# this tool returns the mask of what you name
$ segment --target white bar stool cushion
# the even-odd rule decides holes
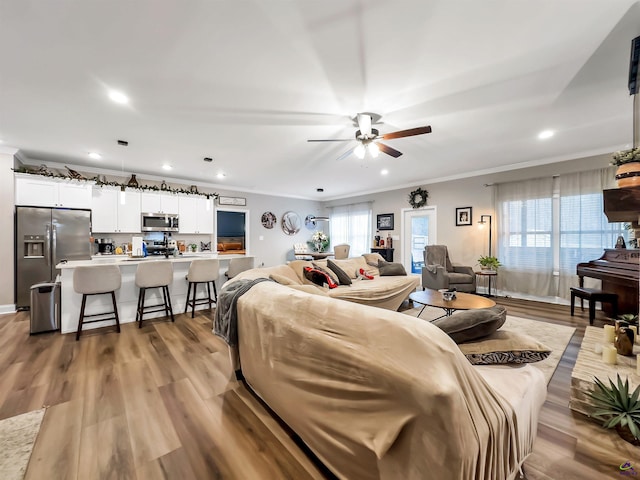
[[[121,285],[121,275],[120,268],[115,265],[106,265],[102,266],[82,266],[74,268],[73,279],[73,288],[76,293],[90,295],[95,294],[106,293],[120,289]]]

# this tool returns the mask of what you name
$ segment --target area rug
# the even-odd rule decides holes
[[[541,321],[507,315],[506,321],[500,330],[509,330],[526,334],[538,340],[550,348],[552,352],[545,360],[531,364],[541,370],[545,377],[547,384],[549,383],[576,329],[572,327],[557,325]],[[441,316],[443,313],[442,309],[430,307],[426,307],[420,316],[421,319],[428,320],[434,319]],[[403,313],[415,316],[419,313],[422,307],[402,311]]]
[[[4,480],[23,480],[30,457],[45,411],[45,409],[41,409],[5,419],[0,421],[0,471],[0,477]]]

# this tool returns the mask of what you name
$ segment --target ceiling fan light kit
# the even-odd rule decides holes
[[[357,158],[363,159],[368,151],[372,158],[376,158],[382,152],[395,158],[400,157],[403,153],[376,140],[388,140],[430,133],[432,130],[430,126],[424,126],[380,135],[379,130],[372,128],[373,118],[377,122],[381,118],[378,114],[359,113],[353,121],[357,121],[358,130],[355,133],[355,138],[358,143],[358,145],[339,157],[338,160],[341,160],[353,152]],[[311,139],[307,142],[332,142],[353,141],[349,139]]]

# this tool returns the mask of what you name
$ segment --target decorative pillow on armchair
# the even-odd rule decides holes
[[[546,359],[550,354],[552,350],[529,335],[512,331],[506,331],[498,331],[483,339],[471,342],[460,344],[459,347],[462,352],[472,364],[478,365],[501,364],[516,364],[537,362]]]

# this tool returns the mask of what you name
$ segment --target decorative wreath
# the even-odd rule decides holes
[[[428,191],[421,188],[417,188],[416,190],[412,191],[409,195],[408,200],[410,205],[415,209],[423,207],[427,204],[428,195]]]

